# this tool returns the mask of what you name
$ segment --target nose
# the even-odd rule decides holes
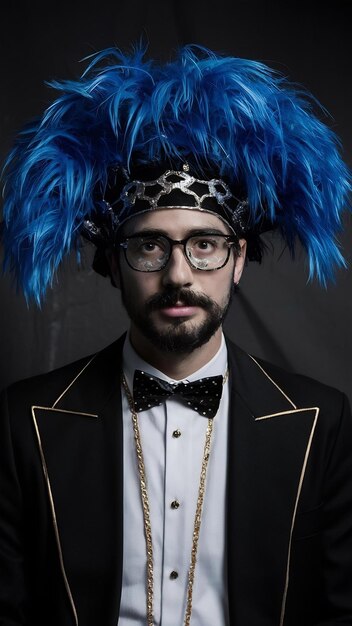
[[[193,272],[185,256],[182,245],[174,245],[168,262],[163,271],[162,281],[164,286],[183,287],[190,286],[193,282]]]

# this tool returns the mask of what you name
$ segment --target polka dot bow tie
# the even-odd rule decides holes
[[[178,395],[183,398],[187,406],[198,412],[199,414],[208,418],[213,418],[217,412],[221,398],[223,385],[223,376],[220,375],[201,379],[187,383],[178,383],[172,384],[158,378],[140,370],[136,370],[134,375],[133,388],[133,394],[135,410],[140,412],[161,404],[168,398],[173,395]]]

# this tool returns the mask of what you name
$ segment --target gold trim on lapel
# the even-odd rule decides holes
[[[57,399],[52,406],[53,410],[58,403],[70,388],[76,381],[78,379],[88,366],[89,366],[96,356],[96,353],[86,364],[74,378],[71,382],[60,395]]]
[[[292,539],[296,516],[298,505],[303,483],[308,460],[315,430],[318,419],[320,409],[316,407],[297,409],[286,413],[297,413],[315,410],[315,415],[308,441],[297,491],[290,532],[287,561],[285,585],[282,603],[280,622],[280,626],[283,626],[284,622],[287,597],[290,573],[290,563]],[[270,417],[276,417],[274,415]]]
[[[76,626],[78,626],[78,617],[75,605],[68,580],[66,573],[65,568],[60,538],[57,521],[55,508],[47,466],[42,446],[42,444],[38,426],[35,414],[35,409],[60,411],[59,410],[46,407],[32,406],[31,409],[33,420],[38,441],[39,448],[43,471],[48,491],[50,506],[51,510],[55,536],[57,546],[59,555],[59,560],[65,586],[74,616]]]
[[[86,412],[82,412],[71,410],[54,408],[54,404],[53,407],[51,407],[41,406],[37,405],[33,405],[31,408],[33,412],[34,409],[42,410],[46,410],[55,412],[59,412],[68,414],[77,415],[95,418],[96,418],[100,417],[96,414]]]
[[[103,414],[111,426],[110,411],[106,409],[115,397],[116,382],[119,378],[114,367],[116,363],[120,364],[120,356],[125,336],[91,357],[82,365],[67,380],[71,380],[53,403],[51,399],[36,403],[31,406],[31,413],[39,449],[39,453],[53,526],[55,541],[58,552],[61,573],[74,620],[74,625],[78,626],[80,609],[79,596],[74,599],[75,591],[73,580],[69,581],[70,575],[70,553],[65,553],[66,539],[61,528],[60,509],[60,501],[56,501],[56,476],[51,474],[52,470],[50,453],[46,449],[46,429],[51,432],[50,417],[58,426],[61,422],[61,417],[68,423],[72,422],[73,427],[76,418],[82,422],[80,428],[93,427],[103,421]],[[87,406],[82,406],[80,388],[84,389],[84,401]],[[77,383],[78,393],[75,392]]]
[[[305,453],[297,491],[291,524],[288,547],[286,571],[285,583],[282,602],[280,620],[279,626],[283,626],[285,617],[286,604],[289,584],[290,572],[290,566],[292,539],[295,523],[297,510],[301,493],[303,483],[312,443],[315,430],[318,419],[320,407],[308,407],[298,408],[290,398],[270,376],[260,364],[256,360],[253,356],[249,355],[253,362],[258,366],[261,371],[294,408],[285,411],[281,411],[256,417],[255,422],[272,419],[273,418],[307,412],[315,411],[315,414]]]
[[[259,421],[273,418],[286,415],[302,412],[307,411],[316,410],[321,410],[317,407],[305,407],[303,408],[299,408],[291,409],[284,411],[277,412],[272,414],[265,415],[254,418],[254,421]]]
[[[293,402],[288,396],[279,386],[268,374],[265,370],[257,361],[252,355],[248,354],[248,355],[252,360],[258,367],[262,372],[270,381],[288,401],[295,410],[297,407]]]

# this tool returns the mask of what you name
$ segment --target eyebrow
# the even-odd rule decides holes
[[[185,234],[183,238],[186,238],[191,236],[220,235],[227,237],[231,237],[232,235],[224,232],[219,229],[210,227],[206,228],[206,227],[201,229],[199,228],[189,229]],[[165,236],[171,239],[173,238],[170,235],[167,230],[161,229],[155,229],[145,228],[133,233],[126,234],[125,237],[126,239],[133,236],[143,236],[141,237],[150,236]]]

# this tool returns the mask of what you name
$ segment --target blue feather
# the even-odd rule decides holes
[[[40,303],[62,260],[73,249],[79,250],[82,224],[96,209],[97,189],[103,195],[111,167],[118,164],[128,169],[132,164],[193,159],[194,163],[209,164],[215,175],[243,185],[249,198],[252,224],[258,223],[264,215],[280,233],[293,255],[297,238],[307,252],[310,277],[316,276],[322,284],[333,278],[335,267],[346,266],[337,240],[342,228],[342,212],[350,209],[351,175],[341,156],[340,142],[334,132],[314,113],[317,103],[310,94],[288,82],[284,76],[261,63],[217,54],[201,46],[189,45],[180,49],[176,59],[162,65],[144,58],[146,49],[137,45],[129,56],[114,48],[104,50],[89,58],[89,65],[78,80],[48,83],[58,96],[40,118],[21,132],[3,168],[4,221],[2,235],[5,250],[4,269],[13,271],[28,300],[33,298]]]

